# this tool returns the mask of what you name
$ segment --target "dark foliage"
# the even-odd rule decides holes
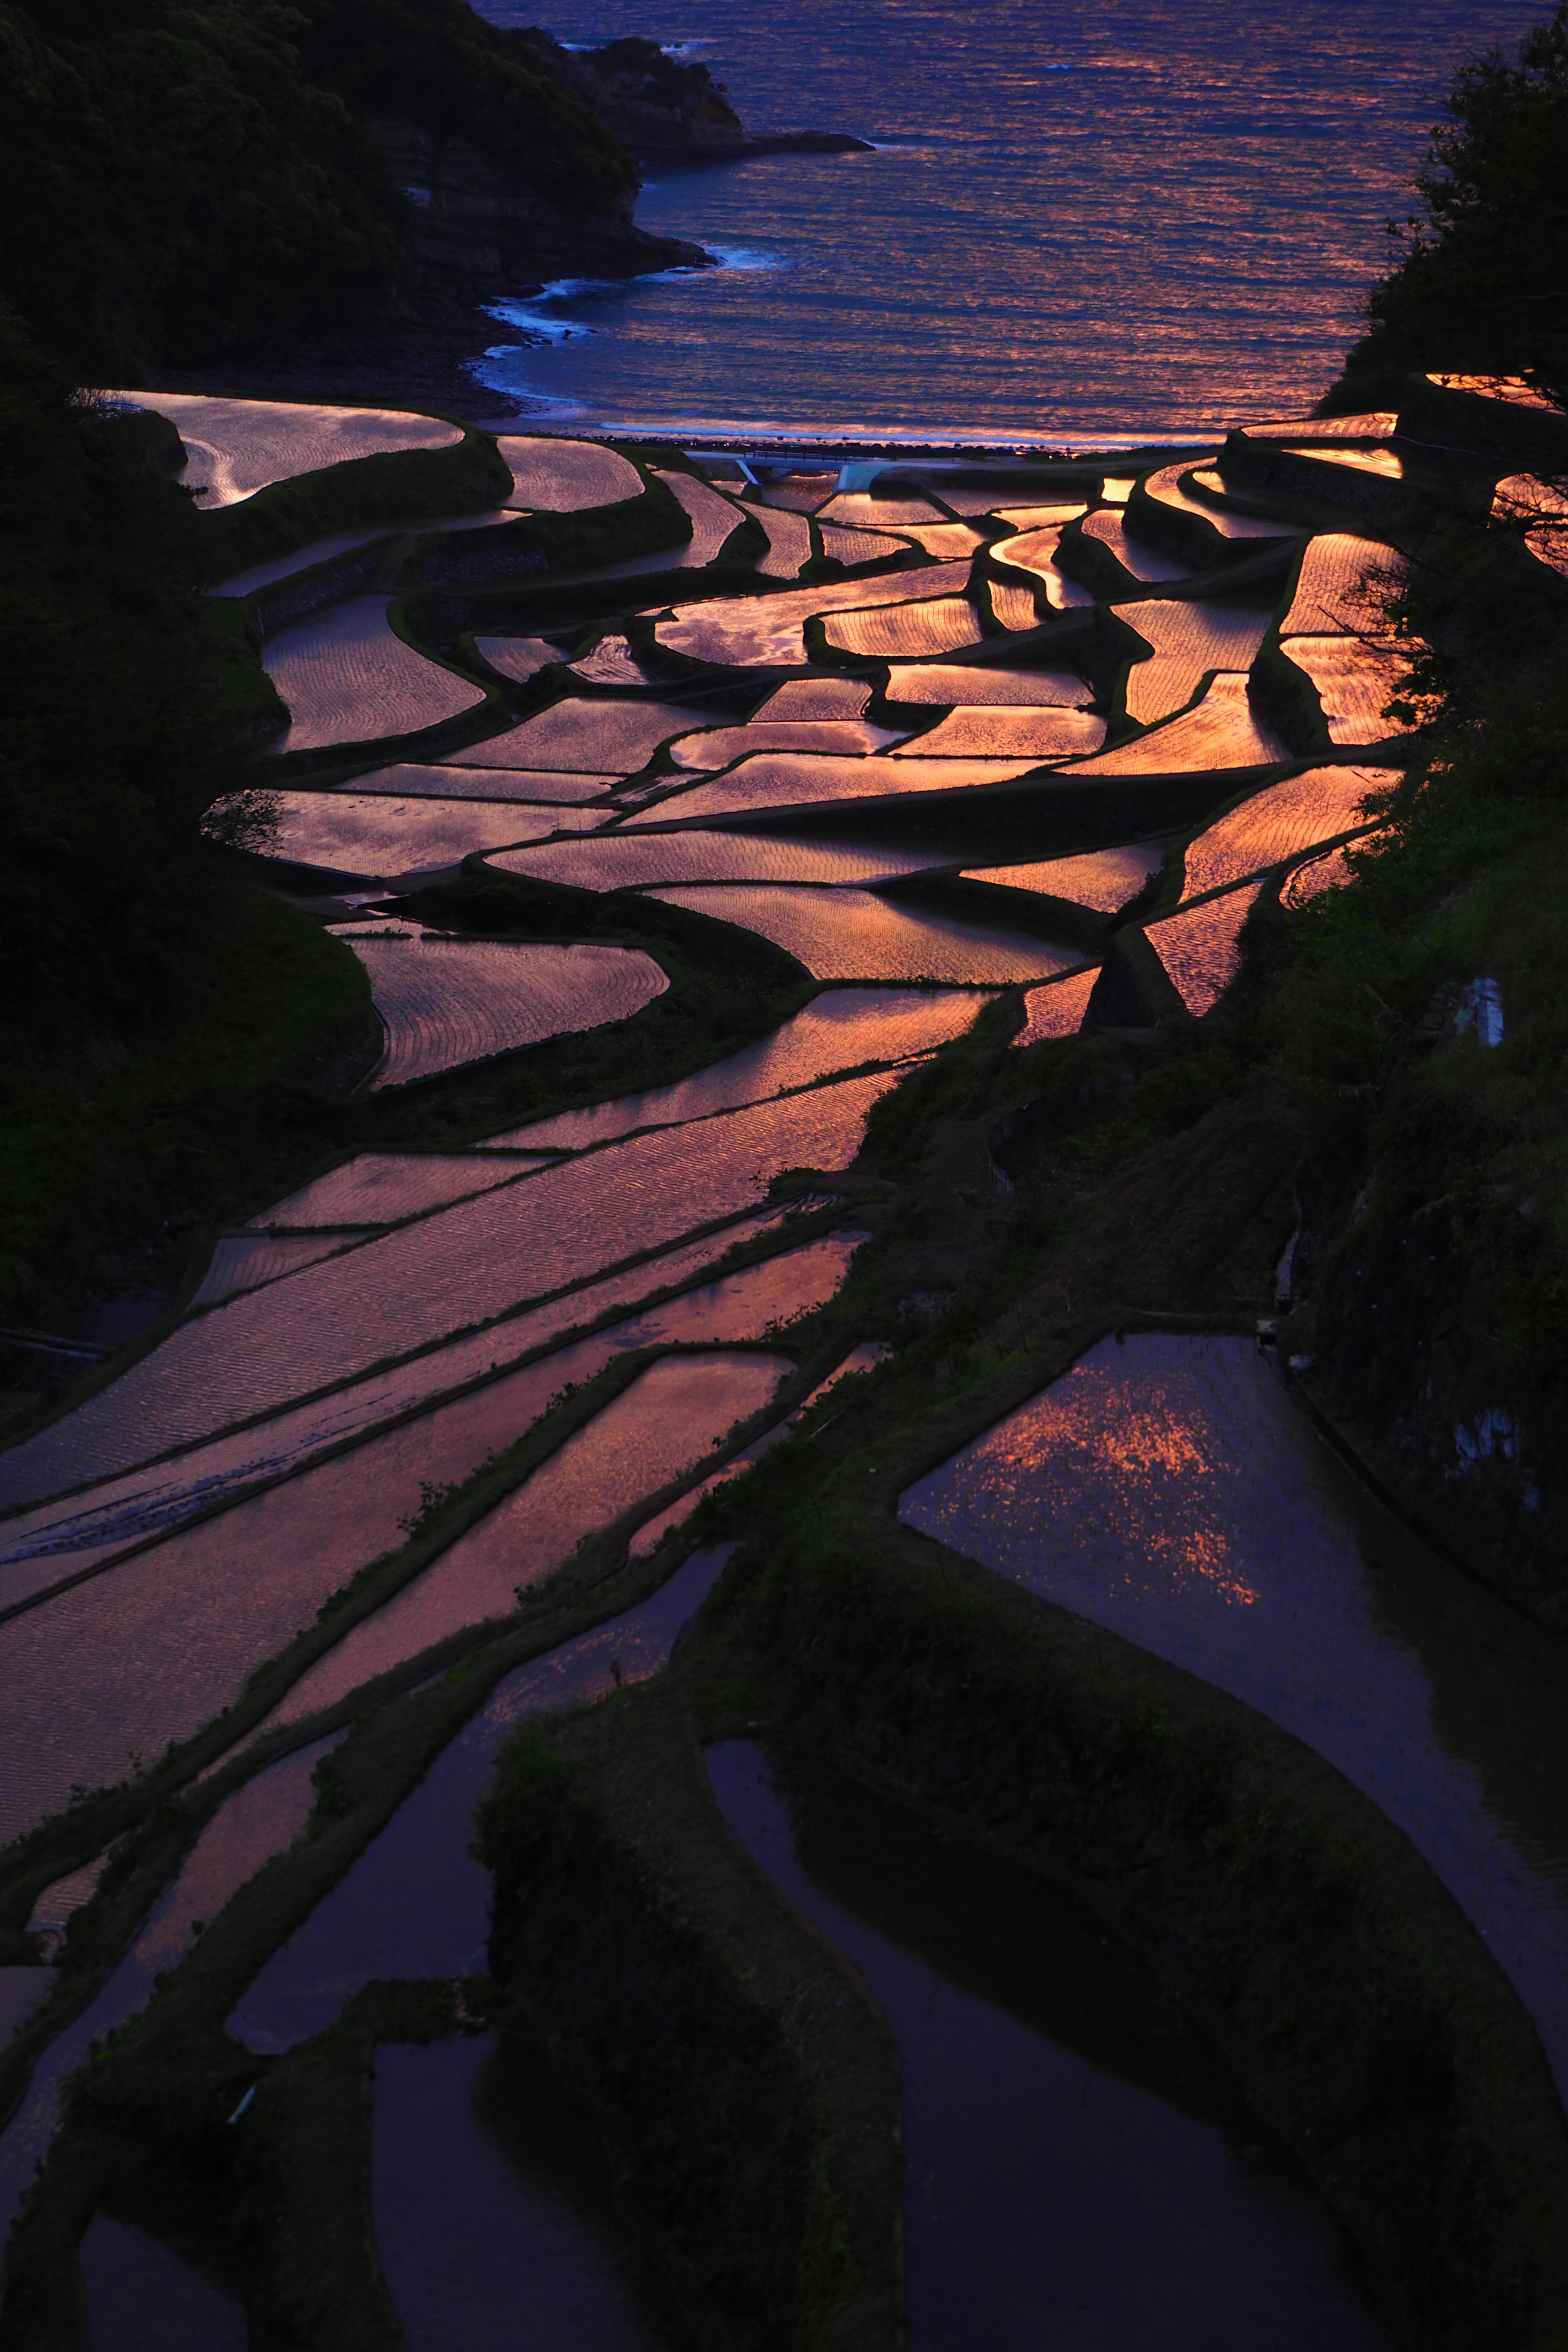
[[[1461,69],[1447,104],[1447,121],[1435,130],[1426,169],[1415,182],[1421,209],[1405,223],[1391,225],[1402,246],[1399,260],[1367,299],[1370,331],[1346,362],[1345,389],[1394,383],[1408,370],[1529,373],[1555,399],[1568,402],[1568,5],[1561,2],[1552,20],[1527,35],[1515,59],[1495,49]]]
[[[410,120],[439,140],[464,135],[540,193],[592,211],[613,205],[635,188],[635,167],[533,47],[489,26],[460,0],[309,0],[291,9],[269,0],[49,0],[0,1],[0,195],[7,223],[0,291],[73,370],[103,383],[270,346],[383,313],[405,284],[415,212],[367,126],[383,118]]]
[[[182,583],[185,534],[195,526],[185,496],[161,471],[138,420],[79,401],[33,352],[15,321],[0,316],[0,631],[7,649],[6,724],[0,740],[0,800],[7,853],[0,877],[0,990],[11,1052],[26,1054],[88,1013],[118,1027],[135,1021],[184,925],[179,903],[196,854],[200,814],[222,786],[239,783],[245,757],[243,700],[253,688],[247,648],[225,641]]]

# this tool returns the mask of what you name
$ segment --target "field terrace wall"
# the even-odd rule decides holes
[[[795,1736],[1026,1869],[1065,1875],[1170,1976],[1236,2060],[1258,2110],[1293,2145],[1361,2245],[1376,2299],[1402,2343],[1513,2351],[1568,2343],[1568,2132],[1532,2028],[1475,1932],[1384,1815],[1312,1755],[1241,1705],[1047,1602],[1026,1597],[943,1548],[886,1526],[842,1523],[816,1540],[763,1538],[749,1549],[741,1636],[760,1641],[776,1669],[776,1719]],[[922,1461],[954,1440],[923,1440]]]

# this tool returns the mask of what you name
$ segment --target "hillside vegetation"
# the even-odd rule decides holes
[[[0,6],[0,192],[8,230],[0,257],[0,291],[60,360],[89,383],[140,382],[162,370],[278,349],[300,335],[382,319],[407,298],[415,211],[372,133],[378,120],[410,121],[439,141],[465,137],[538,194],[585,214],[623,206],[637,186],[636,168],[579,97],[566,89],[536,47],[489,26],[461,0],[6,0]]]

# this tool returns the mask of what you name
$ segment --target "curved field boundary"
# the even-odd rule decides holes
[[[274,484],[240,503],[201,517],[195,546],[198,582],[212,584],[326,537],[361,527],[385,532],[428,520],[489,509],[502,502],[511,488],[511,475],[490,436],[468,426],[456,445],[446,448],[406,450],[353,459]]]

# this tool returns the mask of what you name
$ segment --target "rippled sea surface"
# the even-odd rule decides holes
[[[489,383],[537,397],[542,421],[663,426],[691,436],[716,423],[846,436],[995,439],[1175,432],[1291,411],[1324,389],[1354,332],[1363,288],[1385,265],[1384,219],[1406,210],[1406,187],[1459,63],[1547,18],[1544,0],[1058,0],[1047,11],[1021,0],[561,0],[548,22],[569,43],[648,35],[710,65],[750,130],[842,129],[878,142],[871,155],[772,157],[687,170],[651,164],[637,217],[651,229],[692,237],[728,257],[724,269],[563,294],[519,306],[557,341],[484,363]],[[537,0],[479,0],[498,24],[538,22]]]

